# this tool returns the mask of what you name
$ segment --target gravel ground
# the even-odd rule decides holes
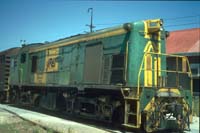
[[[45,133],[50,132],[50,130],[46,130],[36,125],[33,125],[32,123],[25,121],[18,117],[17,116],[5,111],[5,110],[0,109],[0,133]]]
[[[50,116],[43,114],[26,110],[8,106],[6,105],[1,105],[0,103],[0,108],[9,110],[28,120],[35,122],[33,123],[38,123],[41,125],[45,127],[48,127],[55,131],[62,133],[100,133],[107,133],[108,131],[103,130],[93,127],[82,124],[75,122],[51,116]],[[18,123],[22,121],[20,118],[16,118],[16,119],[14,122],[12,119],[13,115],[9,113],[4,111],[4,112],[0,112],[0,116],[3,116],[1,117],[0,118],[0,122],[1,120],[2,118],[2,123],[9,123],[10,125],[14,123]],[[3,124],[0,123],[0,133],[2,129],[3,130],[1,127],[1,124],[4,128]],[[10,115],[5,115],[6,113]],[[40,133],[40,132],[36,132],[36,133]],[[2,113],[4,114],[1,115],[1,113]],[[6,119],[9,118],[11,119]],[[31,127],[26,127],[29,128]],[[14,127],[13,129],[15,130]],[[26,128],[25,126],[24,128]],[[5,133],[7,133],[6,131]]]
[[[193,117],[193,121],[190,125],[190,128],[192,130],[185,133],[199,133],[199,123],[200,125],[199,121],[199,117]]]
[[[0,104],[0,133],[14,133],[25,133],[54,133],[54,131],[56,131],[62,133],[108,133],[109,131],[104,130],[100,129],[90,126],[71,121],[43,114],[26,110]],[[191,130],[184,133],[199,133],[199,117],[193,117],[193,121],[190,126]],[[8,112],[2,109],[6,109],[16,113],[17,115],[40,125],[42,125],[41,126],[34,125],[29,122],[23,120],[15,115]],[[40,126],[47,127],[48,127],[48,129],[40,128],[42,127]],[[113,131],[111,132],[119,133],[119,131]]]

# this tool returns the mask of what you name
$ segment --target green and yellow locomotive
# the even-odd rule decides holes
[[[28,45],[21,48],[17,54],[10,59],[17,63],[10,68],[10,100],[26,104],[31,104],[53,110],[61,110],[73,115],[77,115],[91,119],[111,122],[122,125],[129,128],[143,128],[148,132],[166,129],[173,129],[184,130],[189,129],[189,122],[192,111],[192,97],[191,72],[189,67],[187,58],[182,56],[170,55],[165,54],[165,44],[168,33],[163,28],[163,22],[159,19],[154,20],[148,20],[131,23],[127,23],[117,27],[105,29],[90,33],[69,37],[46,44],[41,45]],[[171,61],[166,61],[168,57]]]
[[[10,62],[10,57],[14,55],[18,52],[19,48],[11,48],[0,52],[0,103],[6,103],[10,101],[8,101],[9,95],[9,83],[10,71],[10,67],[11,63]]]

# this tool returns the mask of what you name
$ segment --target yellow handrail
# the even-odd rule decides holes
[[[141,76],[141,72],[146,70],[144,67],[144,59],[147,54],[158,55],[163,56],[161,55],[166,56],[181,58],[186,58],[187,65],[188,69],[189,70],[185,72],[181,71],[167,70],[151,69],[151,71],[167,72],[176,73],[183,73],[188,74],[191,78],[191,69],[189,63],[188,58],[185,56],[170,54],[161,53],[149,52],[145,52],[143,57],[142,60],[139,70],[138,75],[137,90],[137,97],[139,96],[140,80]],[[191,80],[191,94],[192,92],[192,78]]]
[[[157,71],[166,72],[177,73],[181,73],[190,74],[190,72],[186,72],[178,71],[168,70],[164,70],[154,69],[150,69],[153,71]],[[146,70],[148,69],[141,69],[145,71]]]
[[[150,52],[146,52],[146,54],[149,54],[162,55],[174,57],[179,57],[182,58],[187,56],[176,55],[172,54],[160,53]]]
[[[189,61],[187,57],[185,56],[178,55],[170,54],[160,53],[150,52],[146,52],[145,55],[148,54],[162,55],[174,57],[182,58],[186,58],[187,66],[188,64],[189,73],[191,74],[192,73],[191,70],[189,63]],[[191,75],[190,74],[190,76],[191,76]]]
[[[137,92],[137,97],[139,97],[139,93],[140,83],[140,77],[142,69],[144,62],[144,57],[146,56],[146,52],[143,56],[142,62],[139,69],[138,77],[138,81],[137,85],[138,83]]]

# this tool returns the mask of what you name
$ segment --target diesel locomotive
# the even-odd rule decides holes
[[[76,35],[45,44],[36,44],[23,46],[15,55],[11,56],[11,60],[9,82],[9,98],[10,102],[29,104],[42,107],[51,110],[64,111],[70,115],[74,115],[86,118],[104,121],[130,128],[143,128],[146,132],[151,132],[159,130],[169,129],[186,130],[190,128],[189,123],[192,118],[192,85],[191,72],[187,58],[183,56],[173,55],[168,55],[165,51],[166,39],[169,33],[164,30],[162,19],[154,19],[152,20],[147,20],[130,23],[126,23],[116,27],[101,30],[90,33]],[[170,61],[166,60],[170,57]]]
[[[20,49],[16,47],[17,48],[12,48],[5,50],[1,52],[0,53],[0,103],[4,102],[8,102],[9,94],[9,82],[10,66],[10,57],[17,54],[17,51]]]

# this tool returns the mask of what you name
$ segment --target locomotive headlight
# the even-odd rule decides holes
[[[149,26],[152,27],[157,27],[158,23],[156,22],[150,22]]]
[[[148,21],[148,32],[151,33],[160,31],[161,25],[162,25],[162,21],[159,19],[157,20],[152,20]]]

